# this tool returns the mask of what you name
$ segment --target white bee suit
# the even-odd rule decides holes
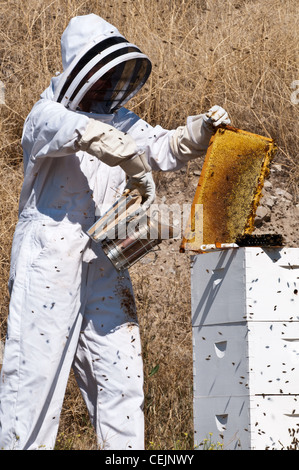
[[[144,449],[143,398],[143,368],[138,323],[129,272],[118,273],[103,252],[100,245],[91,241],[85,232],[103,211],[112,205],[126,183],[126,172],[118,165],[110,166],[99,159],[96,151],[92,153],[80,149],[80,143],[92,119],[110,126],[112,149],[119,131],[136,143],[136,151],[145,153],[149,166],[154,170],[172,171],[180,168],[187,161],[205,151],[213,131],[209,120],[204,114],[189,119],[187,126],[169,131],[159,126],[153,127],[123,107],[104,114],[82,112],[56,100],[57,90],[61,85],[63,74],[52,79],[50,87],[43,93],[27,118],[24,127],[22,142],[24,153],[24,182],[20,198],[19,218],[13,240],[9,286],[11,296],[8,321],[8,328],[0,384],[0,448],[10,450],[54,449],[62,404],[70,369],[72,365],[96,432],[101,449]],[[75,57],[91,47],[95,37],[111,34],[121,37],[115,28],[94,14],[72,20],[62,38],[62,58],[65,71]],[[190,124],[197,122],[197,136],[190,136]]]

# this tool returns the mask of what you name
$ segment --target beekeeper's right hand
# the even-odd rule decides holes
[[[85,132],[77,139],[77,150],[85,151],[96,157],[111,167],[119,165],[125,172],[129,179],[128,184],[131,189],[137,189],[143,198],[142,207],[145,211],[151,205],[155,197],[155,185],[152,177],[151,168],[148,163],[145,153],[138,151],[135,141],[130,135],[126,134],[107,124],[90,118]]]

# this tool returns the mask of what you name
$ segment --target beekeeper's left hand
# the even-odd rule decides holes
[[[230,120],[228,114],[225,109],[217,105],[215,105],[211,108],[210,108],[206,115],[211,121],[211,122],[215,128],[223,124],[225,125],[230,124]]]
[[[155,200],[155,185],[151,170],[142,176],[130,176],[125,189],[133,190],[136,189],[142,197],[142,211],[146,211]]]

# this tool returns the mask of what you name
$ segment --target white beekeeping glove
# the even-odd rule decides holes
[[[119,165],[125,172],[129,178],[127,189],[137,189],[141,195],[143,200],[142,208],[145,210],[151,205],[155,197],[155,186],[152,175],[150,166],[148,163],[145,153],[138,151],[136,144],[132,137],[103,122],[92,119],[90,119],[85,132],[79,136],[77,143],[77,149],[88,152],[111,167]]]
[[[153,179],[152,172],[147,172],[141,176],[130,177],[126,186],[126,189],[134,190],[134,189],[138,190],[142,197],[142,208],[145,212],[155,200],[155,184]]]
[[[230,120],[226,111],[226,110],[221,107],[217,105],[214,105],[206,114],[207,117],[211,120],[214,127],[217,127],[221,125],[226,125],[230,124]]]

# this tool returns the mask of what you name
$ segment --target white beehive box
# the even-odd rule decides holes
[[[194,256],[192,270],[192,301],[193,307],[192,314],[193,326],[235,322],[247,320],[262,321],[299,321],[299,248],[265,249],[250,247],[218,251]]]
[[[194,436],[196,448],[201,449],[201,443],[212,434],[211,440],[216,446],[218,442],[223,445],[223,450],[279,450],[286,449],[291,446],[293,429],[298,437],[299,415],[299,397],[293,395],[287,396],[268,395],[260,396],[247,395],[243,396],[194,397],[194,408],[195,412],[194,421],[195,432]]]
[[[299,395],[299,248],[266,249],[249,247],[229,250],[225,250],[194,256],[191,273],[193,342],[194,346],[194,402],[195,440],[198,445],[209,433],[213,433],[214,439],[223,441],[226,448],[258,449],[287,447],[291,442],[289,429],[299,427],[299,415],[296,405]]]

